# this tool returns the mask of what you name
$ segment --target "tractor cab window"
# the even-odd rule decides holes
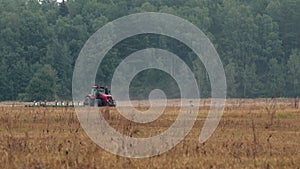
[[[92,93],[93,95],[104,94],[105,93],[104,89],[98,88],[96,89],[92,89]]]
[[[100,94],[105,94],[105,90],[103,88],[99,88],[98,91]]]
[[[92,89],[91,93],[94,95],[96,95],[96,89]]]
[[[109,89],[107,88],[105,88],[105,94],[109,95],[110,93]]]
[[[101,88],[96,88],[92,89],[92,92],[90,92],[94,95],[105,94],[109,95],[107,94],[110,94],[110,90],[107,88],[99,87]]]

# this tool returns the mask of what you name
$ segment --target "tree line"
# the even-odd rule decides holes
[[[228,97],[248,98],[261,97],[299,97],[300,91],[300,0],[166,0],[70,0],[59,3],[53,0],[0,0],[0,91],[0,100],[16,100],[27,101],[40,100],[71,99],[72,74],[74,65],[81,49],[88,38],[105,24],[113,20],[126,15],[139,12],[160,12],[172,14],[188,20],[201,29],[209,38],[215,46],[223,63],[227,79]],[[109,85],[114,70],[123,58],[136,51],[149,47],[155,47],[168,50],[180,56],[184,61],[189,62],[196,73],[196,77],[199,84],[202,97],[210,97],[210,91],[209,78],[202,63],[197,60],[194,53],[183,44],[169,37],[151,34],[133,36],[125,40],[111,49],[101,64],[97,74],[97,82]],[[169,97],[178,97],[178,87],[170,75],[155,70],[148,70],[140,73],[133,81],[130,88],[133,99],[142,99],[153,89],[158,87],[165,91]]]

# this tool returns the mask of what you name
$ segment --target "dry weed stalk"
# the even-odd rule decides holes
[[[265,108],[266,112],[267,111],[269,118],[269,123],[266,124],[265,128],[267,128],[267,129],[271,127],[274,123],[274,118],[276,114],[277,108],[277,100],[274,98],[272,98],[269,103],[268,102]]]
[[[252,127],[253,141],[252,152],[253,150],[253,162],[255,167],[257,167],[256,165],[257,151],[257,147],[258,143],[256,130],[255,127],[254,119],[252,117]]]
[[[272,136],[272,134],[270,134],[267,139],[268,146],[269,152],[269,156],[272,156],[272,146],[270,140]]]
[[[294,99],[294,108],[297,109],[299,108],[299,99],[300,98],[296,97]]]

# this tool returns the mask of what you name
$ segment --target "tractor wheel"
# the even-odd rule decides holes
[[[84,101],[84,106],[89,106],[93,107],[94,106],[94,102],[96,102],[89,97],[86,97]]]
[[[94,107],[95,103],[95,100],[89,99],[90,101],[90,106],[93,107]]]
[[[83,105],[84,103],[84,106],[89,106],[90,104],[90,103],[89,99],[90,101],[89,97],[85,97],[84,101]]]
[[[97,99],[97,103],[98,107],[101,107],[102,105],[102,99]]]
[[[111,107],[116,107],[116,106],[115,102],[110,102],[107,104]]]
[[[98,105],[98,107],[106,106],[106,105],[103,99],[98,99],[97,103]]]

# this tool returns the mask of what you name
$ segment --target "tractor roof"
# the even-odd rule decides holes
[[[93,86],[91,87],[95,89],[100,88],[108,88],[108,86],[100,86],[94,85],[96,86]]]

